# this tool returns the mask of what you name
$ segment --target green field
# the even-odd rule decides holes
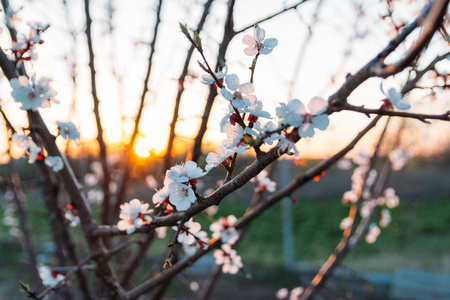
[[[391,273],[398,268],[409,268],[441,273],[450,273],[450,198],[445,191],[441,195],[437,194],[426,197],[422,195],[417,197],[401,197],[400,206],[392,210],[392,224],[383,230],[375,244],[368,244],[363,241],[344,261],[345,266],[357,272],[376,272]],[[311,197],[315,193],[312,188],[323,189],[314,183],[294,195],[298,202],[292,205],[292,216],[294,225],[295,259],[292,263],[308,263],[319,267],[327,258],[339,241],[342,233],[339,227],[341,220],[347,215],[349,207],[341,203],[339,193],[332,197]],[[281,205],[277,204],[253,222],[237,248],[247,270],[266,270],[254,273],[253,283],[271,287],[270,293],[283,286],[286,281],[287,287],[295,286],[295,278],[284,272]],[[8,295],[12,299],[19,294],[19,279],[26,282],[30,280],[26,258],[18,239],[9,233],[10,228],[1,221],[0,226],[0,283],[2,295]],[[52,265],[52,243],[47,223],[47,214],[38,189],[29,187],[25,189],[27,201],[26,206],[29,212],[29,225],[33,235],[40,261]],[[248,207],[245,193],[238,198],[228,197],[224,199],[213,219],[204,213],[194,219],[202,224],[203,229],[208,231],[209,224],[220,216],[234,215],[238,217],[243,215]],[[169,251],[167,244],[169,239],[156,241],[150,250],[151,258],[144,263],[135,278],[143,278],[152,270],[161,269],[161,262]],[[4,216],[5,200],[3,192],[0,196],[0,216]],[[226,276],[222,288],[234,280],[232,276]],[[243,278],[242,274],[237,274],[238,281],[251,289],[251,284],[242,282],[239,278]],[[75,239],[82,240],[75,229],[71,229]],[[132,190],[138,193],[143,187],[138,185]],[[123,257],[118,256],[114,261],[119,262]],[[329,184],[324,176],[323,185]],[[93,206],[94,213],[99,209]],[[81,246],[80,253],[85,255]],[[330,175],[329,180],[336,180]],[[170,228],[169,235],[173,232]]]

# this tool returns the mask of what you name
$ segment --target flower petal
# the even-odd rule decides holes
[[[278,44],[278,40],[275,38],[269,38],[264,41],[264,47],[272,48],[272,49],[276,47]]]
[[[240,80],[236,74],[230,74],[225,77],[225,82],[229,90],[236,91],[239,87]]]
[[[253,46],[250,46],[244,49],[244,54],[248,55],[249,56],[253,56],[257,54],[258,53],[258,49],[257,48]]]
[[[308,108],[311,114],[316,115],[323,113],[328,107],[328,102],[322,98],[318,97],[315,97],[311,99],[308,105]]]
[[[245,35],[242,40],[242,44],[243,43],[247,45],[250,46],[254,47],[252,46],[256,45],[256,43],[255,39],[249,35]]]

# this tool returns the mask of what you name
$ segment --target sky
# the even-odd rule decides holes
[[[355,72],[386,46],[392,34],[391,27],[380,19],[386,8],[379,0],[363,1],[366,15],[359,20],[351,0],[340,1],[324,0],[319,13],[319,20],[307,45],[301,63],[301,72],[295,76],[295,67],[318,2],[311,1],[259,25],[266,30],[266,36],[277,38],[279,43],[271,54],[259,57],[255,77],[256,94],[273,117],[278,103],[297,98],[306,103],[314,96],[327,98],[336,91],[345,79],[346,74]],[[156,1],[111,1],[115,9],[112,21],[114,32],[108,33],[108,0],[92,1],[93,37],[101,115],[106,137],[111,149],[119,150],[124,135],[131,132],[143,85],[155,17]],[[84,1],[70,1],[66,10],[61,1],[43,0],[39,1],[14,1],[15,9],[22,8],[17,15],[23,20],[17,26],[19,33],[28,33],[26,22],[36,21],[50,24],[50,28],[43,34],[44,43],[37,48],[38,59],[27,66],[28,73],[50,78],[61,102],[49,109],[41,109],[42,114],[52,132],[56,133],[56,121],[73,121],[80,129],[83,145],[95,145],[96,130],[90,86],[86,40],[84,33]],[[180,31],[178,21],[195,28],[201,12],[201,1],[164,0],[160,27],[146,104],[140,129],[141,133],[138,142],[140,153],[151,147],[158,151],[164,149],[172,116],[173,104],[177,90],[177,79],[180,75],[189,43]],[[370,120],[364,115],[345,112],[332,115],[329,128],[310,139],[303,139],[298,145],[302,158],[331,156],[354,137]],[[189,145],[197,132],[208,89],[198,79],[203,73],[195,61],[201,58],[196,53],[189,69],[191,75],[186,82],[186,90],[182,99],[177,134],[182,142]],[[235,29],[243,28],[295,2],[278,0],[236,0]],[[436,121],[430,126],[414,126],[403,140],[409,145],[414,138],[416,151],[428,154],[443,143],[449,144],[448,123]],[[221,37],[226,8],[226,0],[216,0],[201,36],[207,58],[212,66]],[[250,29],[234,38],[227,53],[228,72],[237,74],[242,82],[249,81],[252,58],[242,53],[245,46],[241,41],[244,34],[253,34]],[[434,113],[441,113],[450,109],[448,92],[431,102],[427,97],[427,91],[420,91],[410,96],[411,111]],[[375,108],[381,104],[380,79],[371,79],[363,84],[349,98],[350,103]],[[215,146],[227,137],[219,132],[219,122],[227,107],[227,102],[220,95],[216,100],[205,137],[206,145]],[[17,128],[26,127],[25,114],[11,98],[9,85],[3,77],[0,95],[2,106]],[[400,5],[393,16],[398,20],[412,21],[416,10],[425,1],[417,1],[411,6],[408,1],[401,1]],[[375,130],[363,141],[363,147],[370,149],[379,131]],[[406,80],[404,75],[386,81],[387,86],[400,86]],[[7,29],[0,36],[2,49],[10,47]],[[430,51],[433,55],[449,45],[436,41]],[[78,85],[74,88],[71,78],[71,63],[75,64]],[[1,128],[0,139],[5,142],[5,131]],[[349,48],[352,53],[346,58],[342,58]],[[413,41],[407,41],[402,49],[406,49]],[[291,90],[291,78],[296,78],[294,86]],[[0,148],[2,154],[6,145],[2,142]],[[354,40],[355,32],[363,37]]]

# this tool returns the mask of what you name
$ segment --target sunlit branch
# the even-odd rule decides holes
[[[306,2],[310,0],[303,0],[301,1],[300,1],[295,4],[281,10],[267,17],[265,17],[257,21],[250,25],[248,25],[236,31],[235,30],[235,34],[239,34],[253,27],[255,23],[256,24],[259,24],[269,20],[282,14],[288,11],[293,9],[297,9],[297,7]]]
[[[182,95],[184,91],[184,85],[185,79],[187,75],[190,62],[195,48],[192,43],[187,53],[182,72],[178,80],[178,90],[177,95],[175,101],[174,109],[172,119],[170,126],[169,136],[166,148],[166,151],[164,159],[164,170],[170,169],[170,163],[174,139],[175,139],[175,129],[179,114],[179,109]],[[202,17],[201,17],[196,29],[198,35],[202,30],[207,17],[210,11],[211,5],[214,0],[208,0],[204,5]]]
[[[385,78],[401,71],[411,64],[413,61],[428,44],[441,23],[442,19],[446,12],[450,0],[435,0],[428,9],[425,9],[423,15],[416,19],[417,22],[416,27],[424,24],[420,37],[417,40],[409,49],[403,58],[392,64],[388,65],[384,65],[383,60],[379,60],[379,64],[374,65],[373,70],[375,76],[383,77]]]
[[[450,110],[445,113],[437,115],[433,114],[422,114],[399,111],[386,110],[381,108],[379,109],[369,109],[362,106],[355,106],[347,103],[339,110],[345,110],[358,112],[367,115],[373,114],[400,117],[407,118],[411,118],[419,120],[425,123],[431,123],[427,120],[436,119],[434,120],[450,121]]]
[[[140,100],[138,111],[135,120],[133,132],[129,142],[126,148],[126,156],[125,163],[123,167],[123,171],[116,199],[112,213],[112,216],[117,216],[120,211],[120,206],[123,202],[125,197],[131,170],[132,166],[133,149],[139,130],[139,125],[141,120],[142,114],[145,104],[145,99],[149,89],[148,90],[149,81],[153,63],[153,57],[155,52],[155,48],[158,32],[159,26],[162,18],[160,18],[163,0],[159,0],[157,9],[156,14],[156,21],[153,33],[153,36],[150,47],[150,53],[148,59],[147,73],[144,80],[143,89]],[[103,224],[109,224],[108,222]]]
[[[434,70],[437,63],[444,60],[445,59],[449,60],[450,58],[450,52],[438,56],[431,62],[422,70],[416,72],[415,77],[407,81],[403,88],[402,89],[402,94],[405,94],[409,92],[414,89],[419,89],[422,87],[418,87],[417,84],[422,77],[429,71]],[[447,87],[445,85],[441,87],[443,88]]]
[[[202,116],[201,123],[196,136],[194,140],[194,145],[192,150],[192,154],[190,158],[193,162],[198,162],[201,155],[201,149],[203,138],[207,129],[207,125],[211,111],[214,100],[217,95],[217,91],[214,85],[209,85],[209,92],[203,112]],[[224,26],[224,35],[219,47],[216,64],[215,71],[220,66],[225,67],[225,54],[228,48],[229,44],[235,35],[234,28],[234,23],[233,16],[234,10],[235,0],[228,0],[228,8],[226,20]]]
[[[119,281],[122,286],[126,287],[129,285],[133,275],[138,266],[140,261],[145,257],[147,250],[150,246],[154,240],[155,236],[155,232],[153,231],[146,234],[143,241],[139,245],[139,249],[129,258],[125,264],[125,268],[123,271]]]
[[[307,182],[335,163],[353,148],[356,144],[368,131],[374,127],[381,118],[381,116],[378,116],[363,130],[344,148],[332,157],[323,161],[305,173],[299,176],[286,186],[270,196],[255,207],[242,217],[234,226],[237,230],[242,229],[271,206],[292,193],[299,187]],[[213,243],[209,245],[207,249],[197,251],[197,253],[189,257],[185,258],[162,273],[146,281],[129,291],[128,292],[132,300],[133,299],[156,286],[165,280],[174,276],[181,271],[192,264],[201,257],[210,251],[222,245],[219,239]],[[231,185],[230,181],[227,185]]]
[[[44,178],[43,192],[44,200],[51,221],[50,222],[51,233],[55,243],[55,252],[60,263],[63,264],[65,260],[63,246],[66,248],[68,257],[73,264],[77,264],[79,260],[79,256],[74,243],[69,233],[63,217],[60,211],[57,196],[59,188],[54,179],[50,174],[49,170],[43,161],[37,161],[36,165]],[[0,66],[9,81],[13,78],[17,78],[17,72],[21,75],[27,75],[23,64],[19,67],[9,60],[0,47]],[[84,273],[78,270],[77,276],[82,294],[86,297],[91,297],[91,292]],[[17,41],[17,34],[15,28],[10,25],[8,20],[8,27],[12,41]],[[16,132],[7,118],[3,111],[1,111],[7,125],[12,133]],[[2,0],[2,4],[5,11],[11,10],[8,0]],[[71,297],[67,290],[62,293],[65,298]],[[36,141],[36,134],[31,129],[31,136]],[[31,128],[32,124],[30,114],[27,114]],[[54,137],[52,136],[51,142],[54,142]],[[68,165],[66,160],[64,164]]]
[[[28,110],[27,115],[31,131],[39,135],[47,151],[50,156],[58,156],[62,158],[64,165],[63,169],[59,173],[67,191],[70,196],[73,203],[76,206],[79,213],[81,229],[88,246],[93,253],[103,253],[104,249],[100,240],[91,236],[91,232],[96,226],[87,201],[75,176],[69,164],[58,148],[55,142],[55,137],[50,133],[43,120],[39,112]],[[96,260],[98,276],[102,281],[107,292],[116,296],[116,288],[114,284],[115,279],[111,268],[104,255],[100,255]],[[16,78],[14,67],[11,63],[7,63],[8,59],[3,51],[0,51],[0,66],[9,80]]]
[[[89,56],[89,65],[91,80],[91,92],[93,99],[94,109],[93,107],[97,129],[97,140],[100,150],[100,156],[99,156],[102,167],[103,173],[102,186],[103,196],[101,218],[102,223],[109,224],[110,194],[109,188],[111,179],[109,168],[107,162],[107,149],[103,134],[103,129],[101,121],[99,108],[100,102],[97,94],[96,73],[94,62],[95,56],[94,58],[93,44],[91,32],[92,19],[90,15],[89,0],[85,0],[84,3],[85,8],[86,26],[85,33],[86,33]]]
[[[424,20],[428,16],[430,11],[433,11],[432,18],[427,24],[432,24],[433,26],[439,23],[442,18],[442,15],[445,11],[449,0],[439,0],[430,3],[415,20],[408,25],[375,57],[355,74],[347,76],[347,78],[345,82],[337,92],[329,97],[328,101],[330,106],[338,107],[343,105],[347,100],[347,98],[358,86],[371,77],[387,75],[386,68],[383,64],[384,59],[396,49]],[[411,54],[416,53],[417,49],[421,50],[426,46],[428,39],[434,34],[427,29],[427,34],[422,34],[420,43],[415,43],[414,52],[410,51],[406,57],[394,65],[389,66],[389,76],[399,72],[405,68],[415,57],[411,59]],[[439,9],[439,14],[435,12]],[[427,25],[428,28],[432,25]]]
[[[229,0],[228,5],[228,9],[226,21],[224,25],[224,35],[219,48],[215,70],[220,66],[225,66],[225,54],[232,39],[237,35],[251,28],[256,24],[262,23],[268,20],[280,15],[289,10],[294,9],[309,0],[302,0],[291,6],[281,10],[278,12],[262,19],[258,20],[253,24],[246,26],[239,30],[235,31],[234,26],[233,15],[235,0]],[[209,118],[214,100],[217,95],[217,89],[210,85],[209,91],[201,121],[201,125],[195,138],[191,157],[189,158],[197,163],[201,155],[201,147],[204,135],[206,131]]]

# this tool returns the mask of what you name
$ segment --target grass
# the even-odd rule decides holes
[[[345,265],[358,271],[381,272],[392,272],[397,268],[409,268],[450,273],[450,255],[447,251],[450,247],[450,200],[448,196],[434,196],[427,198],[422,197],[414,199],[402,198],[400,206],[392,211],[393,222],[388,228],[382,229],[382,233],[375,244],[368,244],[363,241],[344,261]],[[340,240],[342,232],[339,228],[340,221],[348,214],[348,206],[342,205],[339,198],[333,197],[318,199],[296,195],[298,203],[292,205],[292,211],[295,252],[295,262],[308,262],[319,265],[326,260]],[[238,252],[241,256],[246,267],[268,270],[269,277],[261,281],[263,285],[284,280],[282,269],[284,264],[283,255],[282,224],[281,205],[277,204],[270,211],[263,214],[252,223],[238,247]],[[8,296],[17,294],[19,280],[27,280],[29,274],[24,253],[16,238],[9,235],[9,228],[0,222],[0,279],[3,287],[10,286],[11,294],[2,294]],[[51,237],[49,233],[45,208],[41,202],[39,190],[31,188],[25,191],[28,199],[26,206],[29,211],[29,226],[32,231],[40,258],[44,263],[52,264]],[[202,224],[202,228],[208,231],[209,225],[220,216],[234,215],[238,217],[242,216],[248,208],[247,204],[232,197],[227,197],[221,204],[217,214],[212,218],[203,213],[194,219]],[[163,241],[157,241],[150,249],[159,256],[153,266],[143,265],[136,277],[142,279],[150,272],[161,267],[160,263],[168,253],[167,243],[171,237]],[[0,194],[0,216],[3,216],[5,199]],[[71,230],[77,240],[82,239],[75,228]],[[94,206],[93,211],[96,215],[99,209]],[[257,271],[259,278],[263,272]]]
[[[416,199],[412,201],[405,200],[396,208],[392,212],[393,223],[387,228],[383,228],[380,236],[375,244],[368,244],[364,241],[353,251],[345,263],[359,270],[383,272],[391,272],[398,267],[412,267],[440,272],[450,272],[450,255],[447,251],[450,247],[450,200],[446,197],[442,196],[429,199]],[[341,204],[339,199],[331,199],[319,202],[311,199],[304,199],[293,205],[292,215],[294,224],[295,257],[297,261],[322,263],[339,243],[342,232],[339,228],[340,221],[348,214],[348,207]],[[268,267],[279,267],[283,265],[282,222],[280,206],[278,203],[273,209],[273,213],[265,213],[252,223],[250,228],[239,246],[239,251],[245,262],[254,265],[262,265]],[[223,216],[230,214],[241,216],[247,208],[245,204],[231,200],[226,200],[220,206],[218,215]],[[205,226],[208,222],[207,218],[203,217],[199,221]]]

